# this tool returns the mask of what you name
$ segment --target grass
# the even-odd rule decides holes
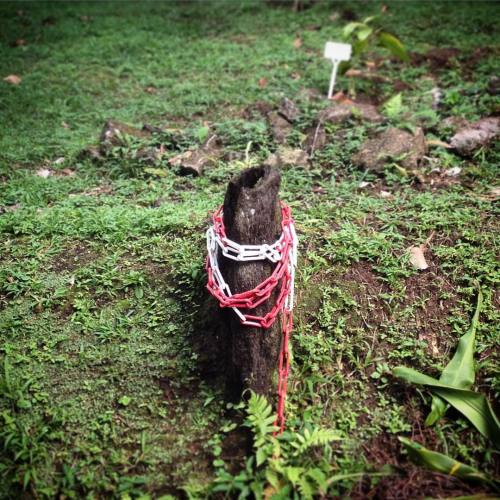
[[[24,489],[30,497],[148,497],[204,495],[218,473],[214,462],[238,419],[227,409],[220,382],[204,375],[203,356],[192,342],[202,334],[204,233],[209,213],[221,203],[228,179],[243,165],[221,160],[201,178],[182,177],[167,169],[161,177],[146,174],[136,161],[115,155],[98,164],[78,155],[84,147],[95,142],[105,119],[112,118],[139,126],[145,122],[179,131],[184,149],[198,142],[199,129],[207,121],[220,133],[227,151],[242,153],[251,140],[250,158],[260,161],[277,148],[262,117],[246,118],[242,111],[262,100],[276,105],[284,94],[297,101],[303,112],[290,143],[297,144],[323,104],[299,98],[302,87],[326,91],[329,66],[320,56],[324,41],[340,37],[347,5],[321,3],[299,13],[258,3],[22,3],[1,3],[0,76],[17,73],[23,80],[17,87],[0,80],[0,335],[0,445],[0,497],[17,498]],[[498,261],[496,209],[488,193],[496,181],[499,148],[483,148],[468,160],[438,148],[430,149],[428,169],[461,167],[460,182],[421,185],[388,166],[382,177],[355,169],[349,159],[367,136],[383,126],[353,122],[330,130],[332,140],[314,159],[310,168],[283,168],[281,195],[292,207],[300,238],[296,327],[293,338],[293,366],[288,399],[288,425],[291,432],[309,424],[337,430],[349,438],[331,448],[328,464],[337,475],[379,470],[386,462],[400,467],[388,477],[362,481],[347,477],[334,483],[328,495],[363,497],[371,487],[395,495],[410,476],[415,491],[424,495],[487,492],[488,488],[413,470],[395,436],[416,436],[428,448],[447,453],[492,475],[498,474],[498,453],[452,411],[433,429],[422,428],[431,395],[401,384],[390,376],[391,367],[404,363],[436,375],[446,365],[474,310],[475,282],[480,281],[486,300],[477,333],[477,389],[498,400]],[[382,21],[414,52],[423,53],[433,46],[457,46],[463,56],[438,70],[427,63],[404,65],[388,60],[381,65],[380,73],[410,85],[402,92],[403,112],[390,118],[393,125],[413,127],[424,122],[427,136],[446,140],[443,118],[459,115],[472,120],[498,111],[498,98],[486,92],[488,80],[498,69],[494,3],[406,3],[391,3]],[[434,232],[429,254],[430,270],[420,274],[410,267],[405,249],[424,242]],[[382,104],[396,93],[389,83],[353,82],[355,92]],[[439,111],[432,111],[430,90],[436,85],[445,91]],[[378,4],[350,5],[359,16],[378,11]],[[35,173],[41,168],[51,168],[56,174],[44,179]],[[381,189],[393,193],[391,199],[379,196]],[[367,57],[384,56],[374,48]],[[10,46],[21,38],[26,45]],[[477,47],[489,48],[474,56]]]

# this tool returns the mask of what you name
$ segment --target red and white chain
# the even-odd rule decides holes
[[[224,227],[222,207],[217,210],[213,216],[213,224],[207,231],[207,256],[206,267],[208,278],[207,289],[218,300],[221,307],[229,307],[234,310],[243,325],[268,329],[275,321],[279,313],[282,313],[282,343],[279,361],[278,409],[276,422],[282,431],[284,427],[284,408],[289,367],[289,358],[288,343],[293,324],[292,312],[294,300],[294,288],[295,270],[297,263],[297,238],[290,208],[281,202],[282,222],[282,234],[274,244],[250,245],[241,245],[227,238]],[[233,294],[223,277],[218,262],[219,250],[224,257],[240,262],[267,260],[276,265],[272,273],[268,278],[251,290]],[[251,310],[268,300],[277,286],[281,285],[276,302],[269,312],[262,316],[242,313],[241,309]]]

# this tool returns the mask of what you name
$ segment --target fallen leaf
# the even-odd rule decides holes
[[[448,149],[452,148],[451,147],[451,145],[443,141],[435,139],[430,139],[425,141],[428,146],[433,146],[442,147]]]
[[[16,39],[12,46],[16,47],[21,46],[25,46],[26,44],[26,40],[24,39]]]
[[[331,97],[331,100],[335,101],[341,104],[348,104],[346,105],[354,104],[354,101],[353,101],[344,94],[343,91],[340,91],[336,93]]]
[[[36,171],[36,175],[43,178],[47,178],[52,175],[52,171],[50,169],[44,168],[42,168]]]
[[[424,255],[423,246],[415,246],[410,248],[409,251],[410,256],[409,258],[410,262],[413,266],[415,268],[419,270],[424,270],[429,267],[427,263]]]
[[[11,74],[4,78],[4,82],[5,80],[6,82],[14,85],[18,85],[21,83],[22,79],[17,75]]]
[[[299,48],[302,46],[302,39],[299,37],[295,39],[293,43],[294,48],[298,49]]]
[[[265,88],[267,86],[268,82],[269,81],[265,78],[260,78],[258,82],[260,88]]]
[[[354,69],[350,69],[346,71],[345,76],[349,77],[356,78],[371,80],[376,82],[385,83],[390,83],[391,79],[386,77],[370,71],[366,72],[360,70]]]
[[[358,184],[358,188],[363,189],[369,186],[370,184],[371,183],[366,181],[362,181]]]
[[[59,157],[53,162],[55,165],[59,165],[62,164],[65,160],[65,158],[63,157]]]
[[[157,89],[156,88],[152,86],[149,86],[144,89],[146,93],[152,94],[156,94],[157,93]]]
[[[58,172],[58,175],[71,177],[75,175],[75,173],[72,169],[68,168],[65,168]]]
[[[389,192],[384,190],[381,190],[379,194],[380,194],[380,197],[388,199],[393,197],[392,193]]]

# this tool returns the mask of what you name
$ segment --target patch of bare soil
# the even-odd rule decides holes
[[[56,272],[71,272],[80,267],[82,267],[98,258],[98,253],[83,242],[77,242],[74,246],[57,255],[53,260],[51,264],[51,269]]]
[[[340,277],[340,282],[349,290],[359,306],[359,311],[358,315],[353,315],[348,319],[347,324],[353,326],[363,326],[373,328],[381,325],[387,318],[387,308],[384,301],[380,297],[381,294],[389,292],[389,288],[385,283],[381,282],[372,269],[371,263],[361,261],[350,266],[347,272]]]
[[[435,472],[428,471],[408,464],[399,468],[399,474],[395,474],[387,477],[383,477],[376,485],[372,486],[369,479],[359,482],[350,495],[350,499],[405,500],[412,499],[437,498],[450,498],[458,496],[462,496],[485,493],[484,488],[477,486],[473,486],[453,477]],[[485,496],[480,498],[489,498]]]
[[[457,302],[453,284],[444,276],[440,273],[437,260],[430,251],[426,251],[426,258],[429,268],[408,278],[405,284],[405,296],[401,308],[405,308],[415,306],[413,321],[407,323],[407,331],[409,335],[413,335],[427,344],[428,352],[434,356],[441,356],[447,353],[456,341],[455,336],[450,336],[451,328],[447,321],[450,311],[456,306]]]

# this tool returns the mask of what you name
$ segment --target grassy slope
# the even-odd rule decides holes
[[[276,103],[284,95],[293,96],[303,87],[325,88],[329,66],[319,57],[324,40],[338,37],[345,20],[328,20],[332,10],[323,4],[299,14],[254,4],[179,5],[156,3],[28,4],[0,4],[0,77],[14,72],[24,79],[18,87],[0,81],[0,206],[17,206],[0,216],[0,321],[3,374],[1,379],[4,455],[0,495],[13,496],[23,481],[32,495],[121,492],[174,492],[189,480],[203,482],[211,477],[212,438],[227,420],[219,387],[202,379],[188,336],[193,333],[203,285],[203,234],[208,212],[220,203],[227,180],[238,166],[222,161],[202,179],[181,178],[170,171],[165,178],[120,175],[120,162],[99,166],[76,158],[80,148],[94,141],[105,118],[111,117],[135,124],[182,125],[195,130],[205,119],[217,123],[231,150],[242,151],[252,139],[255,158],[263,158],[274,147],[258,117],[252,127],[239,120],[243,107],[261,99]],[[428,406],[419,394],[386,376],[390,367],[404,363],[434,372],[445,365],[473,310],[475,279],[483,283],[486,304],[478,332],[479,388],[497,396],[500,386],[494,349],[498,336],[494,289],[497,279],[494,208],[486,196],[494,177],[499,154],[488,150],[467,161],[435,149],[430,154],[439,166],[463,168],[462,182],[438,189],[420,188],[388,171],[383,181],[352,168],[348,159],[371,129],[367,126],[350,124],[318,157],[310,170],[287,168],[283,173],[282,196],[292,205],[302,241],[293,370],[288,408],[290,427],[299,426],[302,419],[343,430],[351,439],[336,452],[335,466],[342,472],[364,470],[387,461],[406,465],[393,436],[411,432],[430,446],[491,472],[497,467],[488,444],[452,413],[433,430],[420,430]],[[494,44],[493,21],[498,11],[494,4],[405,4],[392,5],[385,22],[416,52],[434,45],[456,45],[469,54],[478,46]],[[446,91],[439,118],[460,114],[471,120],[491,112],[495,101],[485,91],[488,78],[498,67],[492,54],[482,57],[472,70],[458,64],[429,77],[429,67],[383,64],[382,72],[413,85],[403,93],[412,121],[416,112],[429,109],[429,91],[436,83]],[[407,246],[423,242],[434,231],[428,273],[415,274],[404,257]],[[357,90],[383,101],[395,93],[391,86],[357,82]],[[34,171],[43,166],[74,169],[75,176],[37,177]],[[310,125],[316,109],[306,104],[300,127]],[[367,192],[356,188],[362,179],[375,182]],[[378,6],[358,4],[354,8],[364,15]],[[380,188],[395,192],[392,200],[378,196]],[[449,491],[469,490],[453,480]],[[384,487],[396,488],[403,471]],[[18,38],[26,39],[26,46],[9,47]],[[445,139],[436,124],[429,133]],[[304,41],[298,50],[292,46],[297,35]],[[66,158],[60,166],[51,163],[60,156]],[[338,487],[349,490],[354,484],[347,481]],[[426,492],[423,478],[418,490]]]

